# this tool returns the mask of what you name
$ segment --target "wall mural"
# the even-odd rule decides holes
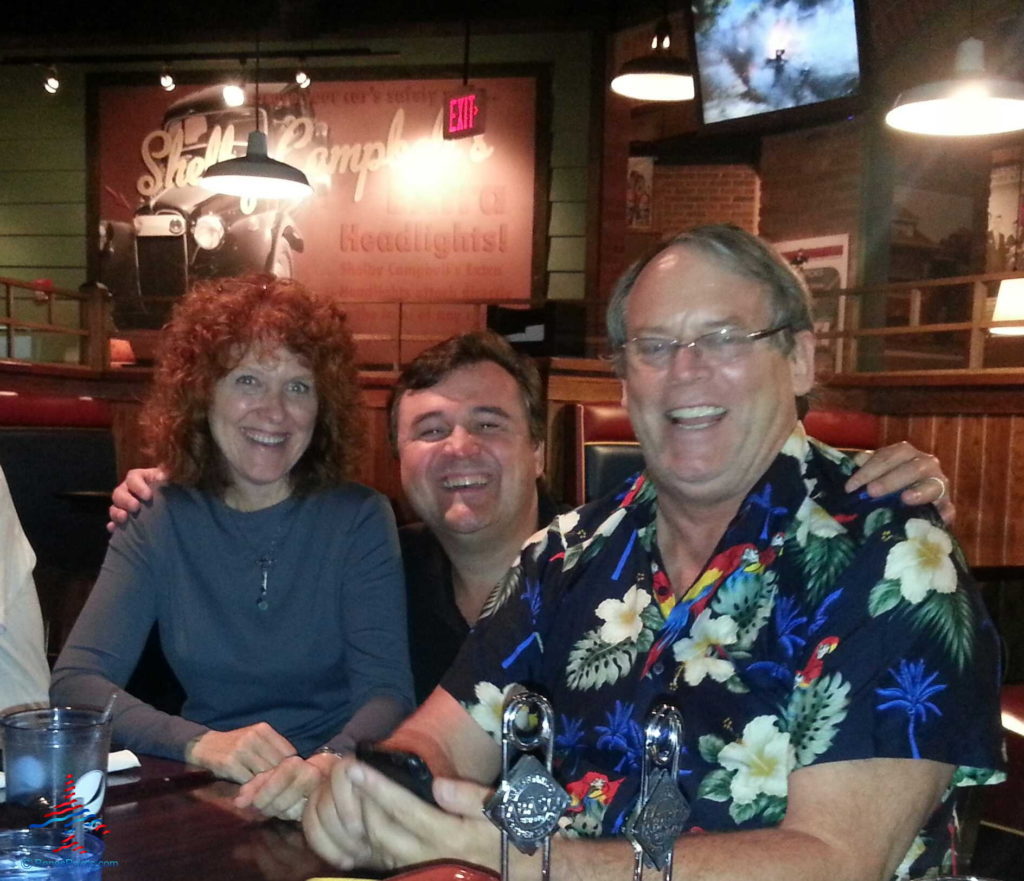
[[[213,195],[198,183],[207,166],[243,152],[254,121],[254,86],[248,86],[243,107],[225,107],[221,85],[182,87],[170,94],[150,85],[97,85],[98,143],[94,166],[100,227],[97,275],[114,293],[116,323],[120,329],[161,327],[174,300],[198,279],[262,270],[297,278],[310,287],[361,306],[349,310],[367,327],[390,323],[399,303],[431,303],[433,323],[450,324],[439,304],[482,299],[512,300],[531,297],[536,187],[536,80],[532,77],[497,77],[474,80],[488,95],[487,129],[482,135],[448,142],[441,137],[444,96],[461,85],[452,79],[315,82],[307,91],[283,82],[260,84],[260,117],[272,157],[301,167],[314,187],[314,195],[297,203]]]

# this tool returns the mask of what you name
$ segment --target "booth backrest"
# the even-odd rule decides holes
[[[98,570],[106,547],[106,509],[117,475],[110,409],[106,402],[91,399],[0,395],[0,458],[22,526],[41,564],[53,565],[71,571]]]
[[[118,480],[110,408],[106,402],[87,398],[34,396],[0,394],[0,459],[21,524],[37,558],[36,582],[49,632],[48,647],[52,654],[62,643],[99,570],[107,545],[106,521],[109,495]]]
[[[566,451],[570,459],[566,464],[566,472],[569,477],[566,501],[578,506],[599,497],[617,487],[628,477],[643,468],[643,458],[625,409],[618,402],[573,403],[567,407]],[[876,448],[882,435],[879,416],[861,411],[811,410],[803,421],[808,434],[832,446],[848,451]]]
[[[643,467],[643,458],[625,409],[617,402],[573,404],[568,406],[567,449],[570,458],[566,468],[569,482],[567,502],[574,505],[583,504],[608,492]]]

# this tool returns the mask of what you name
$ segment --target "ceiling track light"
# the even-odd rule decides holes
[[[51,65],[48,69],[43,84],[44,90],[49,94],[56,94],[60,88],[60,82],[56,67],[55,65]]]
[[[177,87],[172,73],[166,63],[163,67],[159,80],[159,84],[164,91],[171,92]]]
[[[884,119],[890,127],[910,133],[938,136],[962,137],[998,134],[1024,129],[1024,83],[987,76],[984,63],[984,45],[981,40],[970,37],[961,42],[957,49],[953,78],[914,87],[900,94]]]
[[[225,84],[222,89],[222,95],[224,102],[227,107],[240,107],[244,105],[246,99],[245,90],[239,81],[232,81]]]
[[[692,66],[688,61],[671,54],[671,28],[666,14],[656,26],[651,42],[651,53],[627,61],[620,69],[618,75],[611,81],[611,89],[618,94],[638,100],[667,102],[692,100],[696,94]]]

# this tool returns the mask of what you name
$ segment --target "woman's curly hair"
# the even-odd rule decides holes
[[[202,282],[179,301],[167,326],[163,329],[153,389],[140,418],[149,454],[167,469],[170,481],[223,495],[229,484],[227,470],[209,427],[208,414],[216,382],[236,366],[244,354],[254,347],[258,353],[284,347],[309,364],[314,376],[318,409],[310,445],[291,471],[293,493],[302,494],[333,485],[352,476],[359,462],[366,436],[356,376],[353,340],[346,324],[346,314],[335,301],[313,295],[297,282],[257,273],[240,277]]]

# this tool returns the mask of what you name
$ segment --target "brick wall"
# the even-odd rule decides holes
[[[762,143],[760,175],[761,179],[760,234],[771,241],[776,241],[845,233],[850,235],[851,271],[857,266],[860,251],[859,232],[864,182],[864,153],[862,124],[855,120],[832,125],[765,137]],[[856,278],[850,278],[850,284],[857,284]]]
[[[760,187],[756,170],[746,165],[655,166],[653,188],[652,231],[640,233],[628,231],[625,224],[626,175],[625,166],[626,144],[617,145],[619,150],[610,150],[607,143],[613,137],[606,137],[604,175],[602,191],[602,245],[599,277],[598,308],[592,310],[590,333],[601,334],[603,326],[603,310],[612,286],[627,265],[654,243],[669,234],[707,223],[731,223],[753,232],[757,231],[760,195]],[[620,126],[609,131],[623,131]]]
[[[656,166],[654,176],[654,200],[653,221],[655,228],[665,235],[707,223],[731,223],[752,232],[757,230],[760,195],[760,186],[757,174],[753,168],[743,165]]]

